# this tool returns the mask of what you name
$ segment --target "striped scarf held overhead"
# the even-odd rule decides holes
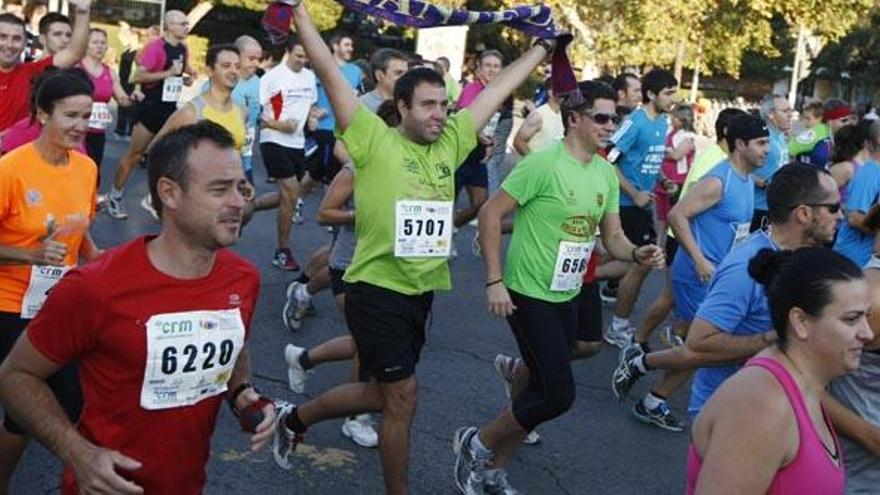
[[[568,95],[578,100],[581,94],[577,90],[577,83],[567,55],[566,48],[573,38],[570,34],[558,31],[553,20],[551,8],[544,6],[523,6],[497,11],[470,11],[439,6],[419,0],[337,0],[340,4],[353,11],[381,18],[396,24],[419,28],[462,25],[503,24],[537,38],[555,38],[558,42],[552,58],[552,84],[554,93],[561,97]],[[280,44],[285,42],[289,33],[293,7],[299,4],[301,0],[277,0],[268,7],[262,19],[262,25],[273,44]]]

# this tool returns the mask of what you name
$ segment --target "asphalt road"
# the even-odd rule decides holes
[[[667,432],[636,422],[629,413],[633,400],[618,405],[610,390],[611,373],[617,358],[616,348],[606,346],[598,356],[574,364],[578,396],[572,409],[564,416],[538,428],[543,440],[538,446],[523,446],[507,468],[513,485],[529,494],[654,494],[683,493],[688,434]],[[458,258],[452,265],[454,290],[435,297],[433,320],[417,375],[420,383],[418,410],[412,431],[410,473],[411,493],[454,493],[451,435],[458,426],[483,424],[501,410],[506,399],[492,363],[496,353],[517,354],[516,343],[505,322],[490,317],[485,310],[482,263],[469,252],[474,227],[464,227],[457,236]],[[383,488],[378,451],[357,447],[340,433],[341,421],[329,421],[313,426],[297,452],[293,470],[285,472],[276,466],[269,451],[248,454],[246,438],[224,406],[213,438],[206,493],[287,493],[338,494],[381,493]],[[304,397],[295,394],[286,387],[282,350],[287,342],[309,347],[347,331],[327,291],[314,298],[317,316],[307,319],[297,334],[288,333],[281,321],[284,284],[296,277],[270,266],[275,236],[275,211],[257,213],[234,249],[253,262],[262,272],[262,288],[249,344],[256,383],[265,394],[299,403],[348,379],[348,363],[322,365],[310,376]],[[124,198],[131,218],[118,222],[101,213],[91,230],[99,246],[109,247],[160,228],[137,204],[146,192],[146,171],[136,170]],[[13,481],[12,494],[57,493],[61,466],[49,452],[35,444],[29,448]],[[329,241],[329,234],[313,220],[319,197],[319,192],[306,200],[306,223],[293,229],[294,254],[302,265],[316,248]],[[111,182],[114,166],[128,143],[109,139],[102,172],[104,188]],[[663,280],[658,272],[650,276],[636,308],[633,321],[639,321],[647,306],[659,291]],[[686,419],[685,390],[670,401],[676,414]],[[274,186],[266,183],[264,170],[257,159],[257,182],[259,191],[270,191]],[[644,379],[630,396],[641,397],[651,381]],[[610,308],[604,307],[605,322],[611,321]]]

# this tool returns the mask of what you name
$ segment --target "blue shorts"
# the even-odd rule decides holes
[[[699,281],[691,281],[673,280],[671,284],[675,301],[675,312],[678,317],[687,322],[693,322],[698,309],[707,294],[708,285],[700,283]]]

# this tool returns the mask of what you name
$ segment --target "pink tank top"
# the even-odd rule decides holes
[[[109,66],[102,64],[102,72],[96,77],[92,74],[80,63],[80,67],[87,73],[94,87],[93,98],[93,103],[108,103],[113,96],[113,80],[111,75]],[[104,133],[104,129],[90,127],[89,133]]]
[[[746,366],[760,366],[773,374],[783,388],[795,414],[799,433],[799,448],[791,463],[778,471],[766,493],[773,495],[812,493],[826,495],[844,494],[845,490],[845,476],[843,466],[842,451],[835,432],[823,409],[823,418],[832,435],[836,451],[840,457],[838,466],[829,456],[809,415],[800,390],[790,373],[778,362],[769,358],[753,358],[747,362]],[[693,443],[689,445],[687,464],[688,474],[686,494],[690,495],[694,493],[698,476],[702,462]]]

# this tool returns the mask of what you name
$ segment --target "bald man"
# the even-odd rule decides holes
[[[253,184],[253,172],[252,163],[253,145],[256,133],[258,119],[261,112],[261,105],[259,99],[259,85],[260,79],[256,72],[262,57],[262,48],[258,41],[251,36],[243,35],[235,40],[235,45],[239,52],[241,61],[241,68],[239,74],[239,80],[232,93],[232,97],[235,102],[247,109],[247,131],[245,144],[242,150],[242,164],[248,180]]]
[[[185,82],[190,83],[187,48],[185,42],[189,29],[189,21],[183,11],[171,10],[164,15],[164,35],[149,42],[138,56],[137,67],[133,80],[140,85],[145,96],[143,101],[137,110],[129,148],[118,164],[113,185],[108,195],[107,211],[114,219],[126,219],[127,215],[122,203],[123,189],[135,165],[147,149],[154,136],[163,126],[169,117],[176,111],[182,88]]]

